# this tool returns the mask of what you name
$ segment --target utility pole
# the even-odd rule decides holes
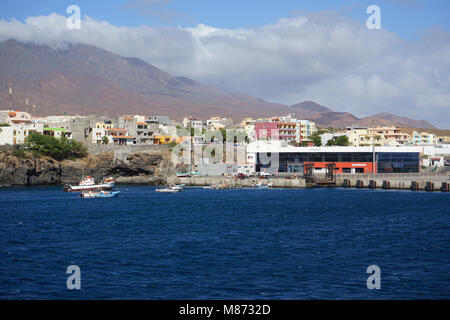
[[[29,113],[29,98],[26,98],[26,113]]]
[[[35,113],[36,105],[31,106],[33,107],[33,115],[35,115]]]
[[[11,113],[12,109],[12,95],[13,91],[12,84],[12,80],[10,80],[9,85],[9,110]]]
[[[373,133],[372,136],[372,151],[373,155],[372,153],[373,158],[372,165],[372,170],[373,174],[376,174],[375,166],[376,164],[376,160],[375,143],[375,137]]]

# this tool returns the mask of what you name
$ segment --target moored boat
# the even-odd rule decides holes
[[[162,189],[156,189],[156,192],[163,193],[176,193],[181,191],[181,189],[173,189],[169,187]]]
[[[189,177],[192,175],[189,173],[176,173],[176,176],[179,178],[185,177]]]
[[[253,188],[258,189],[269,189],[274,187],[274,184],[272,183],[266,184],[258,183],[253,185]]]
[[[80,197],[85,198],[112,198],[117,196],[120,192],[121,191],[116,191],[110,192],[112,191],[107,191],[101,190],[103,191],[95,192],[90,191],[88,192],[82,192],[80,195]]]
[[[67,192],[88,192],[90,191],[113,190],[115,183],[114,179],[112,177],[104,179],[103,183],[101,184],[95,184],[95,180],[92,177],[88,176],[83,180],[76,186],[69,185],[64,187],[64,191]]]

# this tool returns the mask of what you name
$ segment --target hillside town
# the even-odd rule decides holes
[[[22,145],[33,132],[58,138],[72,139],[82,143],[89,149],[96,146],[108,146],[113,149],[125,146],[174,146],[178,144],[189,144],[205,148],[222,140],[231,143],[246,155],[232,164],[227,160],[195,159],[192,163],[200,173],[205,175],[240,174],[250,175],[270,169],[260,162],[260,153],[280,153],[280,161],[275,172],[303,172],[305,163],[312,163],[316,173],[325,173],[327,164],[335,162],[337,173],[396,173],[437,171],[448,164],[450,153],[450,137],[414,130],[411,135],[403,129],[394,126],[362,127],[356,125],[342,129],[328,128],[318,128],[314,122],[297,118],[292,115],[256,119],[246,118],[236,124],[233,119],[217,116],[204,120],[186,116],[180,122],[165,116],[124,115],[114,118],[96,115],[82,116],[60,115],[41,117],[35,116],[26,111],[1,110],[0,115],[0,145]],[[236,136],[233,141],[225,138],[231,134]],[[376,152],[376,158],[371,157]]]

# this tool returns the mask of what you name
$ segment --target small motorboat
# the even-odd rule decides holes
[[[191,177],[191,174],[189,173],[176,173],[176,175],[178,178],[187,177]]]
[[[268,189],[273,188],[274,184],[272,183],[266,184],[258,183],[253,185],[253,188],[258,189]]]
[[[85,198],[112,198],[117,196],[120,192],[121,191],[105,191],[103,190],[99,192],[94,192],[90,191],[88,192],[84,192],[80,194],[80,197]]]
[[[167,187],[163,189],[156,189],[156,192],[163,193],[176,193],[181,191],[183,189],[174,189],[170,187]]]

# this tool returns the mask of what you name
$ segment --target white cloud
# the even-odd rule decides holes
[[[385,30],[368,31],[364,24],[332,12],[320,12],[280,20],[273,24],[249,29],[223,29],[202,25],[192,28],[170,28],[142,26],[134,28],[116,26],[84,16],[80,30],[69,30],[65,27],[66,17],[56,14],[29,18],[24,22],[0,20],[0,41],[12,38],[60,47],[66,42],[79,42],[95,45],[124,56],[140,58],[174,75],[183,75],[209,85],[213,85],[228,91],[245,93],[271,101],[291,104],[306,100],[314,100],[338,111],[349,111],[361,116],[385,112],[429,120],[441,127],[449,127],[450,111],[450,35],[447,31],[436,29],[427,31],[420,40],[406,41]]]

